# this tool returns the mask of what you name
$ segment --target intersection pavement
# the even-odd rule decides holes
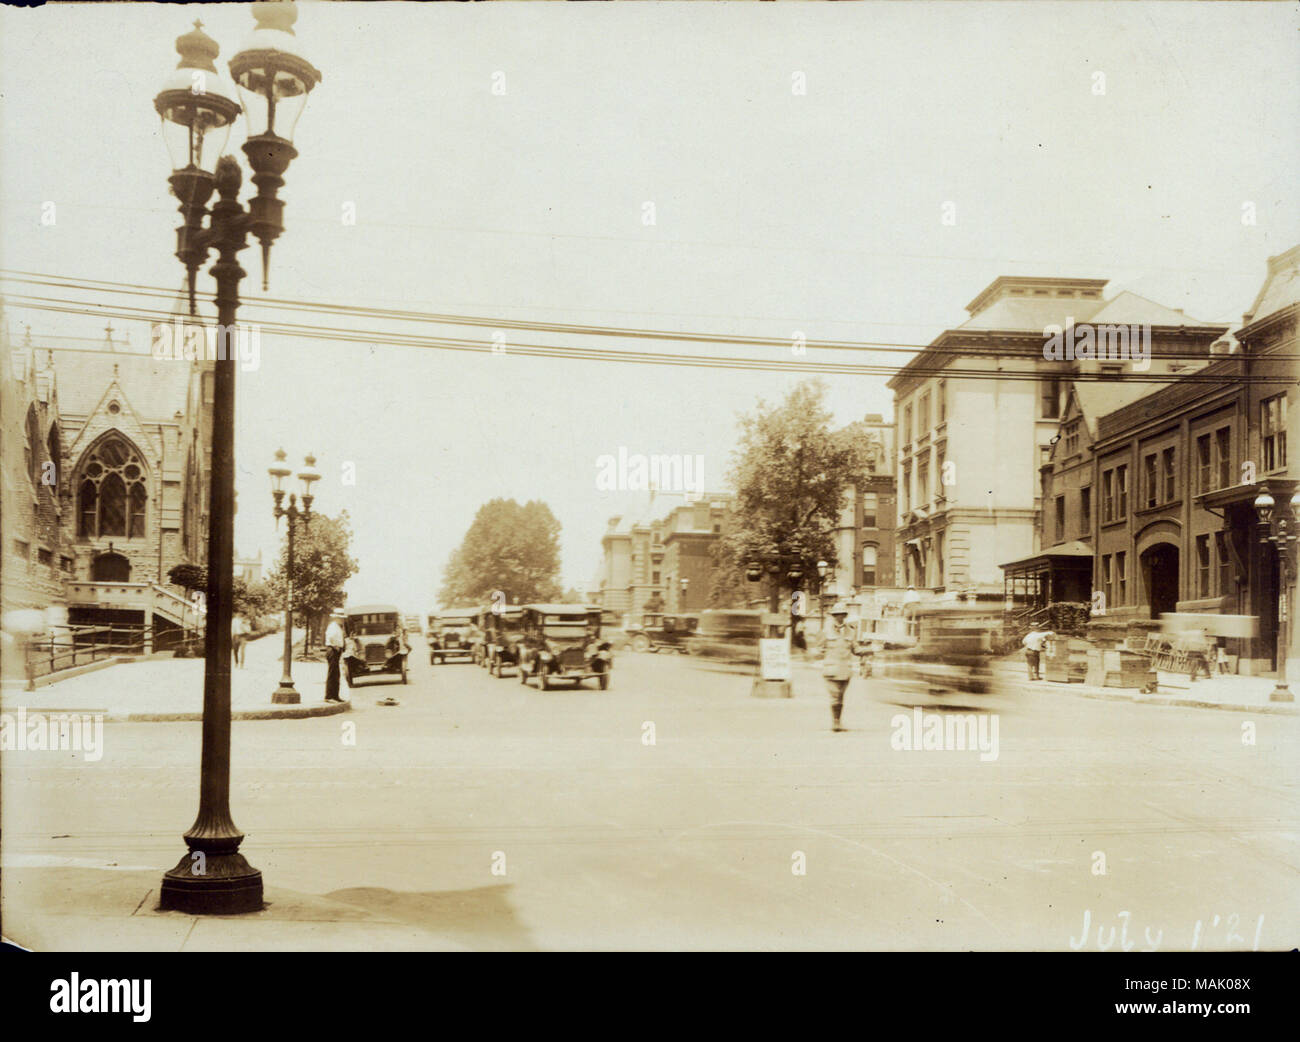
[[[376,682],[353,688],[351,712],[332,718],[234,723],[232,805],[247,858],[264,873],[269,907],[249,916],[201,918],[156,910],[160,874],[176,862],[197,804],[198,723],[109,723],[102,760],[91,763],[66,753],[6,753],[4,775],[4,933],[20,944],[43,949],[697,949],[1183,949],[1292,947],[1299,923],[1296,718],[1081,699],[1046,691],[1012,690],[999,717],[998,756],[985,762],[974,749],[902,749],[890,740],[905,709],[883,701],[884,681],[854,679],[845,708],[846,734],[831,733],[825,696],[814,670],[797,666],[792,700],[751,698],[747,676],[703,669],[689,657],[621,654],[610,691],[538,691],[465,664],[432,666],[416,652],[410,686]]]

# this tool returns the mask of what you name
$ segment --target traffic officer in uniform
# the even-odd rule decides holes
[[[831,700],[832,730],[837,732],[846,730],[840,723],[844,694],[856,667],[854,659],[863,654],[863,648],[856,640],[856,631],[847,622],[847,608],[843,602],[837,602],[831,609],[832,623],[819,637],[819,647],[822,663],[822,674],[826,681]]]

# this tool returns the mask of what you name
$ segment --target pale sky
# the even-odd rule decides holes
[[[1205,320],[1238,321],[1264,278],[1266,259],[1300,241],[1296,193],[1300,17],[1295,4],[366,4],[300,2],[301,49],[324,74],[296,129],[297,158],[285,177],[286,229],[272,251],[271,297],[610,326],[920,344],[965,319],[964,305],[998,274],[1099,277]],[[444,566],[482,502],[497,496],[546,500],[561,520],[564,584],[590,583],[608,516],[644,508],[645,495],[598,492],[596,458],[609,452],[702,454],[709,487],[723,486],[738,412],[785,393],[798,377],[343,344],[264,336],[261,369],[239,376],[237,546],[271,559],[276,547],[265,468],[275,447],[319,458],[318,509],[351,513],[362,570],[348,588],[352,601],[392,601],[413,612],[433,606]],[[7,268],[154,286],[179,286],[168,163],[151,100],[177,61],[173,40],[198,16],[221,47],[221,73],[254,23],[245,7],[108,4],[0,10],[0,264]],[[491,340],[485,329],[358,322],[260,309],[260,258],[249,249],[242,319],[327,323]],[[892,410],[884,378],[837,377],[831,399],[839,423]],[[99,337],[106,322],[9,305],[12,328]],[[535,343],[720,353],[716,348],[534,333]],[[53,201],[57,222],[41,225],[41,204]],[[956,225],[941,223],[944,203],[956,203]],[[344,463],[355,464],[356,486],[341,483]],[[228,147],[241,158],[242,120]],[[901,364],[905,354],[856,358]],[[6,292],[63,294],[3,284]],[[743,351],[789,358],[781,348]]]

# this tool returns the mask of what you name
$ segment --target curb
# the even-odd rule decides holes
[[[203,719],[202,712],[111,712],[103,708],[87,707],[41,707],[22,706],[27,712],[48,715],[102,715],[107,723],[137,722],[197,722]],[[231,721],[254,720],[299,719],[330,716],[350,711],[353,704],[349,699],[337,704],[288,705],[275,708],[232,710]],[[0,713],[14,713],[19,707],[0,706]]]
[[[1249,704],[1216,702],[1200,699],[1174,696],[1144,695],[1136,691],[1131,694],[1112,691],[1087,690],[1077,685],[1065,685],[1050,681],[1043,681],[1052,687],[1036,686],[1026,682],[1012,680],[1018,689],[1025,692],[1056,693],[1097,700],[1124,702],[1143,705],[1210,709],[1237,712],[1258,713],[1269,715],[1300,716],[1300,707],[1292,703],[1277,703]]]
[[[353,703],[349,700],[345,700],[337,704],[289,705],[274,708],[243,710],[232,710],[231,721],[286,719],[299,719],[330,716],[350,711]],[[109,715],[110,722],[158,722],[201,721],[204,716],[200,713],[137,713]]]

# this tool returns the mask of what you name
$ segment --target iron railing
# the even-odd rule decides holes
[[[26,676],[30,684],[35,678],[120,655],[140,655],[150,652],[173,651],[198,639],[197,632],[145,624],[108,623],[106,624],[60,626],[50,632],[28,639],[25,651]]]

